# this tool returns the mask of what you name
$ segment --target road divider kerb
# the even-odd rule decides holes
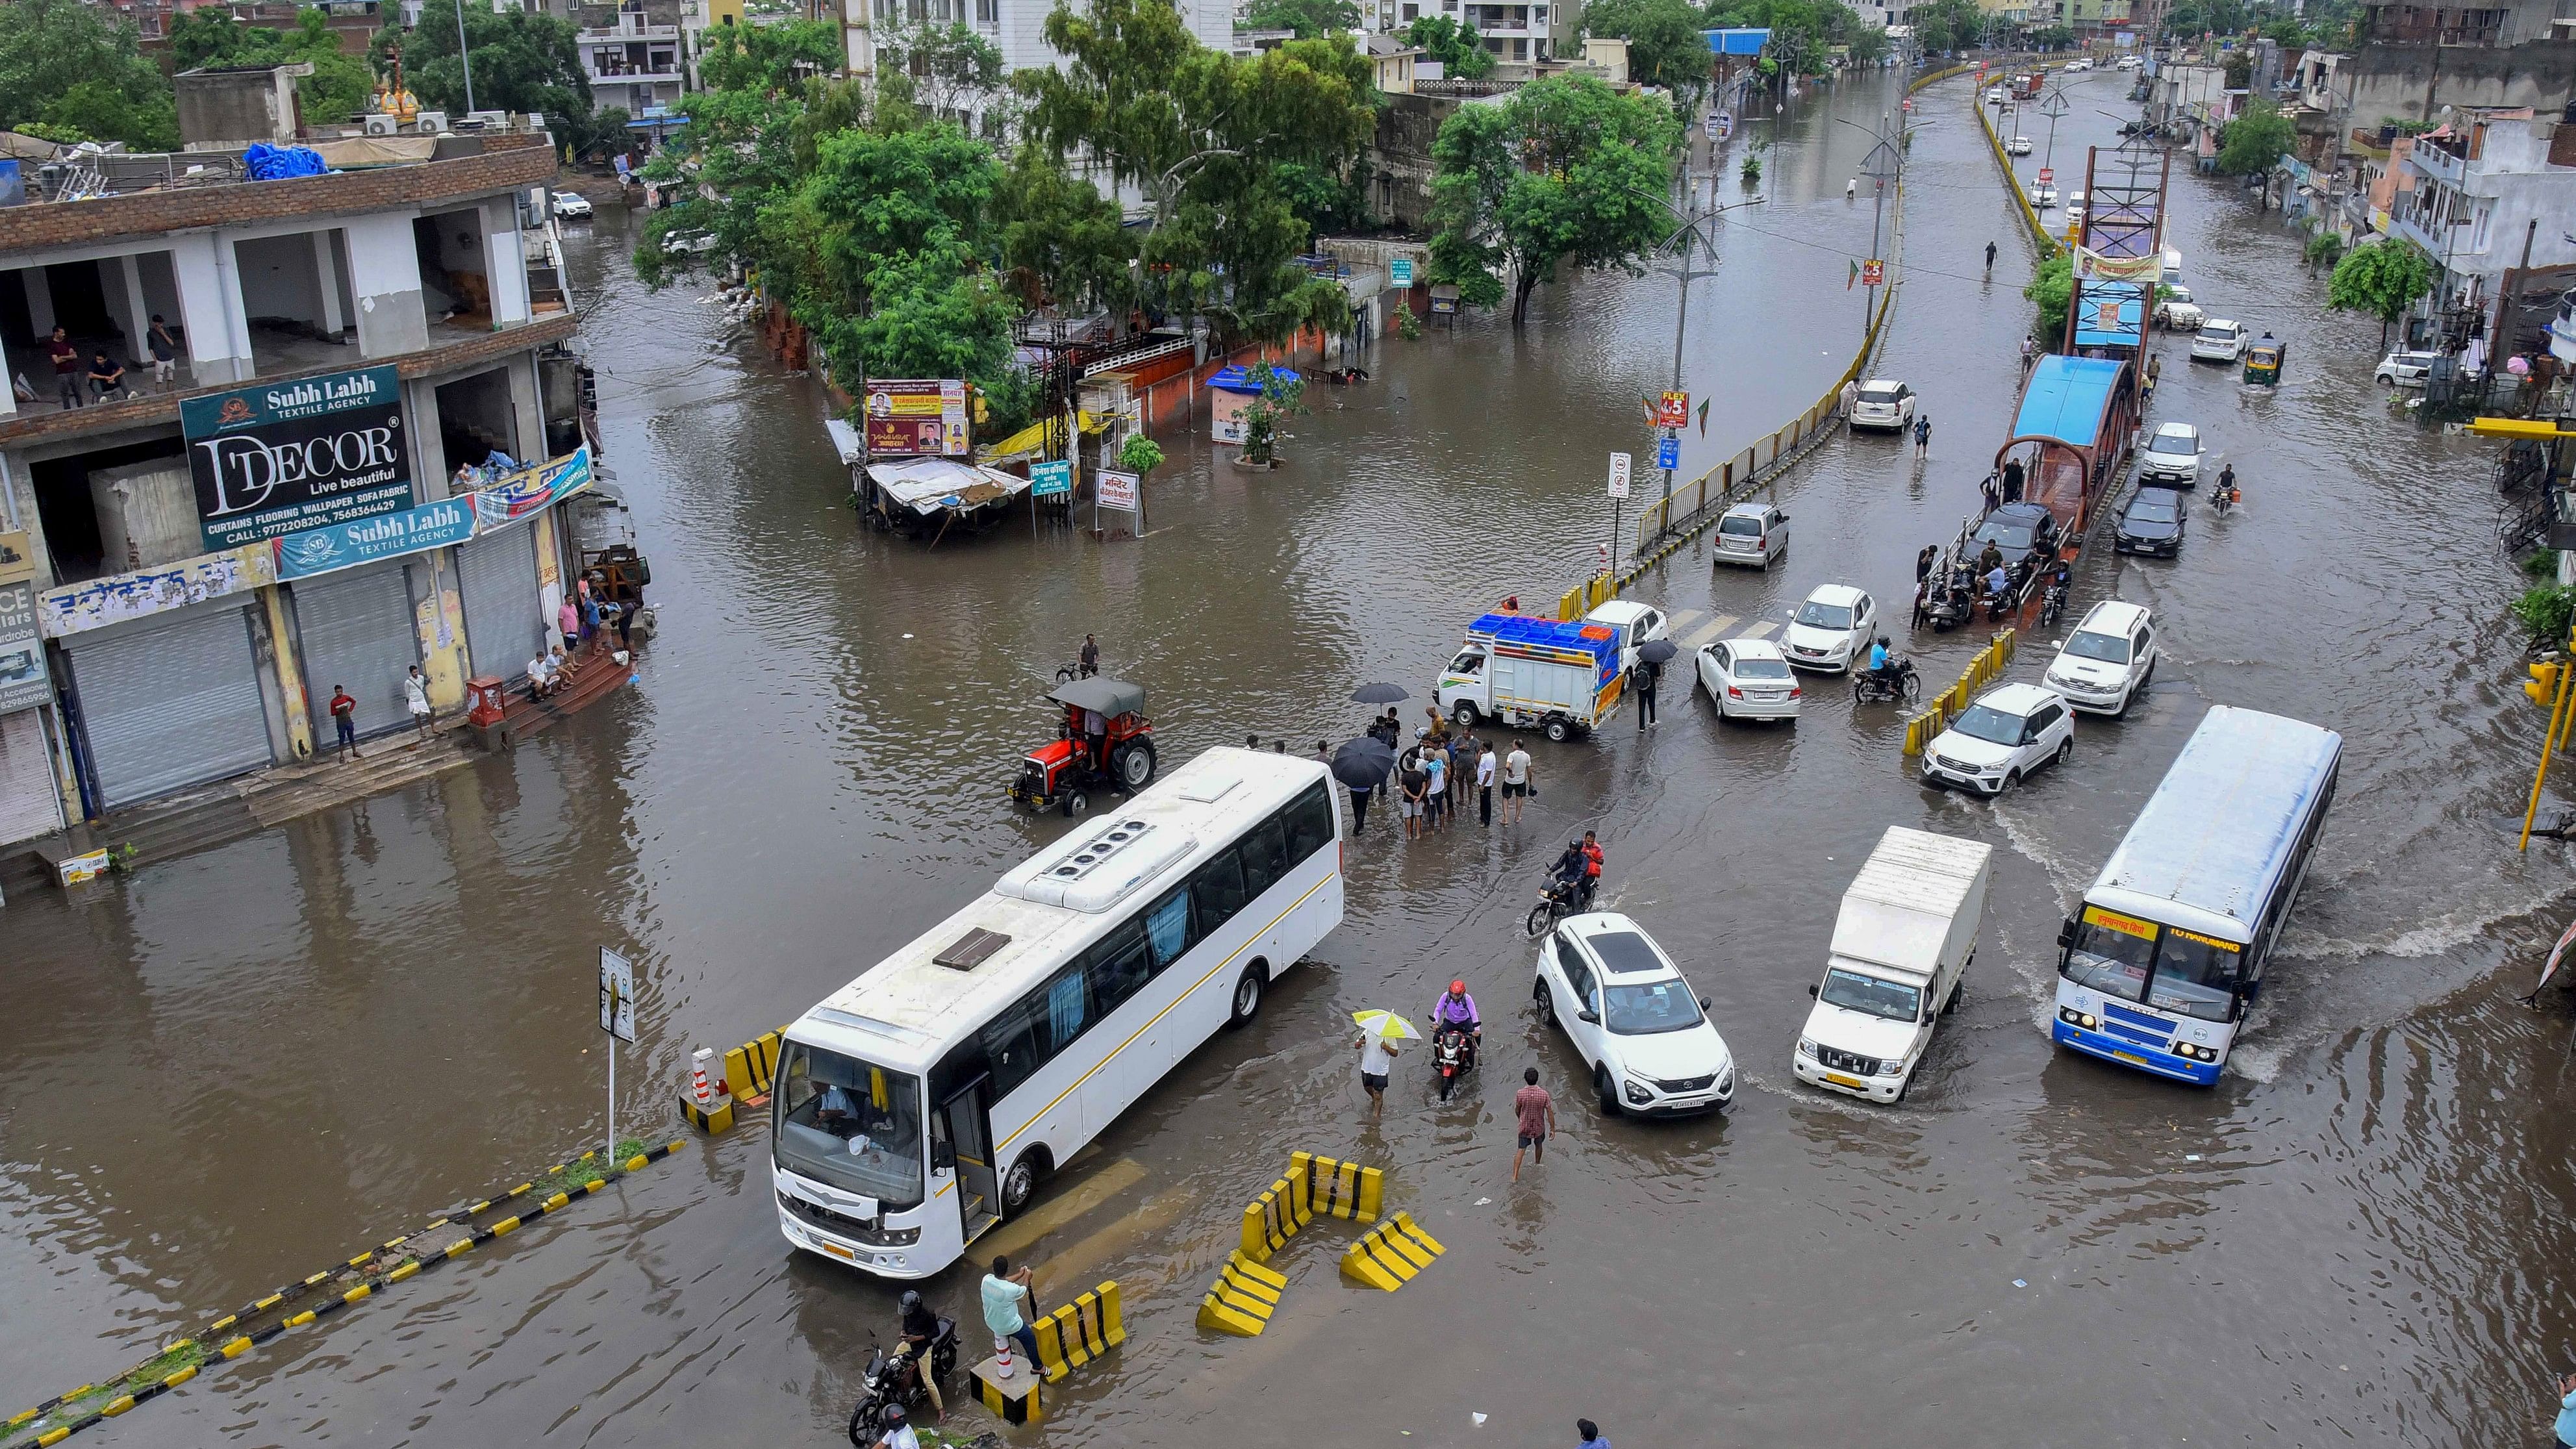
[[[1267,1264],[1291,1239],[1318,1219],[1336,1218],[1363,1225],[1377,1223],[1384,1210],[1383,1170],[1309,1152],[1292,1153],[1288,1171],[1245,1208],[1239,1241],[1201,1302],[1197,1321],[1200,1328],[1240,1336],[1256,1336],[1265,1330],[1286,1289],[1286,1278]],[[1431,1241],[1398,1212],[1414,1250]],[[1363,1245],[1382,1234],[1392,1220],[1363,1237]],[[1426,1256],[1405,1277],[1429,1262]],[[1431,1257],[1442,1250],[1431,1243]],[[1346,1255],[1344,1272],[1352,1272]]]
[[[737,1125],[743,1108],[760,1109],[768,1103],[787,1028],[783,1026],[723,1052],[721,1076],[711,1082],[704,1079],[702,1066],[692,1065],[691,1080],[680,1089],[678,1099],[683,1118],[707,1135],[721,1135]]]
[[[50,1446],[190,1381],[206,1366],[231,1361],[287,1331],[314,1324],[417,1275],[423,1268],[458,1256],[605,1188],[609,1183],[664,1158],[686,1143],[673,1141],[638,1151],[611,1165],[592,1167],[601,1155],[592,1151],[557,1165],[540,1176],[436,1218],[422,1227],[282,1288],[171,1343],[151,1359],[102,1384],[85,1384],[0,1422],[0,1445]],[[496,1221],[474,1226],[473,1219],[526,1197],[541,1183],[561,1185],[538,1201]],[[306,1308],[288,1308],[326,1284],[328,1295]],[[431,1247],[451,1229],[462,1229],[466,1235]]]
[[[1933,699],[1927,709],[1908,720],[1903,755],[1917,758],[1987,685],[2000,676],[2016,655],[2017,631],[2008,629],[1992,637],[1988,645],[1971,661],[1958,680]]]

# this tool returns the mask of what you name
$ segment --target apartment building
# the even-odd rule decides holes
[[[1063,58],[1044,40],[1043,28],[1056,0],[817,0],[838,5],[849,71],[854,75],[874,77],[878,68],[877,37],[895,37],[927,27],[968,26],[999,49],[1006,71],[1058,65]],[[1235,41],[1233,0],[1175,0],[1184,24],[1201,44],[1220,51],[1232,51]],[[979,113],[959,117],[971,129],[981,129],[984,119]]]
[[[2518,110],[2504,113],[2466,113],[2433,132],[2416,138],[2404,161],[2414,183],[2390,214],[2389,231],[2421,248],[2439,268],[2435,291],[2426,301],[2427,317],[2474,316],[2492,311],[2509,270],[2528,268],[2535,271],[2576,264],[2576,243],[2568,233],[2576,218],[2576,127]]]
[[[543,646],[567,568],[555,503],[587,482],[567,341],[577,325],[552,277],[546,205],[556,150],[543,130],[491,127],[478,134],[374,136],[316,142],[338,173],[246,181],[234,148],[39,169],[24,204],[0,211],[0,348],[15,386],[0,393],[0,841],[15,840],[330,747],[329,696],[341,685],[357,699],[362,734],[407,728],[400,681],[417,664],[439,710],[459,708],[471,676],[517,677]],[[127,374],[103,396],[87,375],[100,361]],[[155,368],[155,319],[172,358]],[[72,367],[58,372],[56,338],[72,349]]]

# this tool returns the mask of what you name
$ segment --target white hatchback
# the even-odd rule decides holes
[[[1777,645],[1765,640],[1739,639],[1708,644],[1698,652],[1697,675],[1723,719],[1732,718],[1794,721],[1799,715],[1802,689]]]
[[[1543,1022],[1561,1027],[1582,1058],[1604,1115],[1674,1116],[1724,1109],[1736,1086],[1735,1064],[1724,1040],[1706,1014],[1707,1000],[1697,997],[1670,957],[1628,917],[1618,912],[1594,912],[1568,918],[1539,943],[1533,998]]]
[[[2075,710],[2124,717],[2138,692],[2146,686],[2159,657],[2149,608],[2125,601],[2110,600],[2095,604],[2070,636],[2057,644],[2059,652],[2044,674],[2045,687],[2062,697]]]
[[[1713,538],[1712,554],[1714,563],[1750,565],[1767,569],[1773,561],[1784,555],[1788,540],[1788,515],[1772,503],[1751,502],[1734,505],[1722,515]]]
[[[1909,385],[1894,379],[1872,379],[1860,383],[1847,421],[1851,427],[1890,430],[1901,433],[1911,425],[1917,408],[1917,397]]]
[[[1792,666],[1832,672],[1847,672],[1876,629],[1874,603],[1865,592],[1849,585],[1827,584],[1816,587],[1801,605],[1787,612],[1790,622],[1783,637],[1785,658]]]
[[[2041,766],[2064,762],[2073,748],[2072,714],[2065,700],[2049,689],[2026,683],[2013,683],[1994,688],[1969,707],[1923,750],[1921,776],[1927,785],[1964,787],[1986,795],[1998,795]]]
[[[2194,360],[2204,360],[2231,363],[2242,359],[2250,341],[2246,328],[2233,320],[2212,319],[2204,323],[2190,344],[2190,357]]]

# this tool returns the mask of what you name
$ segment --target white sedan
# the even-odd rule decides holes
[[[2228,319],[2212,319],[2205,322],[2190,343],[2189,356],[2196,361],[2236,362],[2242,359],[2250,343],[2249,334],[2241,324]]]
[[[2058,201],[2058,192],[2053,186],[2033,185],[2029,191],[2030,202],[2034,209],[2044,211],[2054,208]]]
[[[1816,587],[1800,606],[1787,612],[1790,622],[1784,637],[1784,656],[1792,666],[1832,672],[1848,672],[1857,656],[1864,652],[1876,626],[1873,600],[1863,591],[1850,585],[1828,584]]]
[[[1999,106],[2004,104],[2006,97],[2002,87],[1989,87],[1985,93],[1985,104]]]
[[[1715,705],[1721,719],[1797,720],[1803,691],[1778,646],[1768,641],[1748,638],[1713,643],[1703,647],[1697,657],[1697,677]]]
[[[1544,1023],[1560,1027],[1583,1060],[1604,1115],[1673,1116],[1725,1109],[1737,1084],[1735,1066],[1726,1043],[1706,1014],[1707,1000],[1698,997],[1667,954],[1625,914],[1597,911],[1568,918],[1540,942],[1532,998]]]
[[[2015,135],[2005,141],[2004,148],[2008,155],[2017,156],[2026,156],[2032,154],[2034,143],[2026,136]]]
[[[2067,74],[2088,72],[2094,67],[2091,59],[2080,59],[2069,63],[2064,67]]]

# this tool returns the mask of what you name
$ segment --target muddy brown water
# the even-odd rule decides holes
[[[2543,1443],[2544,1377],[2576,1344],[2566,1288],[2571,1012],[2516,1006],[2558,921],[2566,847],[2515,857],[2499,824],[2527,784],[2538,722],[2519,694],[2484,446],[2417,431],[2368,381],[2377,327],[2327,313],[2289,238],[2220,182],[2176,178],[2176,237],[2203,305],[2292,341],[2277,395],[2169,355],[2155,416],[2198,422],[2241,475],[2247,506],[2223,522],[2198,505],[2179,561],[2085,560],[2076,604],[2115,594],[2155,608],[2167,657],[2132,719],[2081,723],[2073,763],[1991,806],[1923,791],[1898,768],[1899,719],[1819,686],[1795,729],[1722,728],[1674,676],[1657,731],[1536,749],[1542,793],[1524,826],[1401,845],[1380,817],[1349,850],[1349,918],[1244,1032],[1211,1042],[1138,1105],[1013,1228],[1049,1302],[1112,1275],[1126,1286],[1131,1342],[1072,1384],[1044,1438],[1069,1444],[1554,1443],[1585,1413],[1623,1443]],[[1609,536],[1603,454],[1652,449],[1635,418],[1670,366],[1672,281],[1610,277],[1547,290],[1523,333],[1480,320],[1376,352],[1371,386],[1315,389],[1277,475],[1251,479],[1185,442],[1153,489],[1153,536],[1114,548],[1016,527],[935,553],[858,530],[807,379],[780,376],[688,289],[648,297],[625,274],[625,219],[607,211],[575,250],[608,441],[655,569],[664,626],[639,687],[502,759],[121,880],[77,903],[25,897],[0,917],[11,1004],[0,1039],[0,1383],[26,1403],[120,1367],[176,1332],[598,1138],[604,1099],[590,960],[608,942],[639,962],[646,1038],[621,1060],[621,1131],[665,1128],[687,1053],[788,1019],[1061,829],[1006,808],[1009,762],[1052,728],[1036,697],[1090,629],[1113,669],[1146,685],[1169,759],[1252,732],[1306,746],[1356,730],[1355,682],[1425,682],[1475,611],[1508,593],[1552,599]],[[762,1131],[690,1146],[606,1194],[81,1436],[101,1445],[834,1442],[889,1289],[786,1248],[774,1225]],[[2053,931],[2209,702],[2278,709],[2346,732],[2344,788],[2252,1036],[2217,1090],[2184,1090],[2051,1051]],[[1640,585],[1678,612],[1774,619],[1816,582],[1845,578],[1901,600],[1913,552],[1968,512],[2009,413],[2028,259],[1960,82],[1917,109],[1904,291],[1881,372],[1914,382],[1935,425],[1927,463],[1891,439],[1835,438],[1781,490],[1794,542],[1771,574],[1714,573],[1695,543]],[[1816,97],[1772,130],[1767,205],[1728,218],[1721,275],[1694,292],[1690,387],[1717,402],[1686,478],[1805,406],[1840,370],[1864,302],[1842,284],[1870,217],[1841,193],[1895,89],[1873,82]],[[1889,823],[1992,841],[1999,873],[1967,998],[1902,1108],[1869,1110],[1797,1088],[1786,1063],[1842,885]],[[1518,918],[1547,855],[1584,827],[1607,840],[1610,896],[1682,958],[1747,1073],[1729,1116],[1674,1124],[1600,1120],[1562,1040],[1537,1028]],[[1260,1340],[1201,1336],[1191,1315],[1249,1197],[1299,1148],[1372,1160],[1450,1254],[1395,1296],[1339,1282],[1332,1239],[1289,1249],[1287,1306]],[[1343,1028],[1360,1006],[1419,1011],[1449,976],[1469,979],[1489,1017],[1487,1069],[1448,1107],[1413,1069],[1366,1125]],[[1544,1168],[1511,1185],[1509,1094],[1524,1063],[1558,1089],[1562,1131]],[[2121,81],[2079,82],[2057,149],[2110,138]],[[1946,682],[1971,648],[1959,637],[1916,641],[1927,679]],[[972,1324],[972,1280],[961,1268],[928,1289]]]

